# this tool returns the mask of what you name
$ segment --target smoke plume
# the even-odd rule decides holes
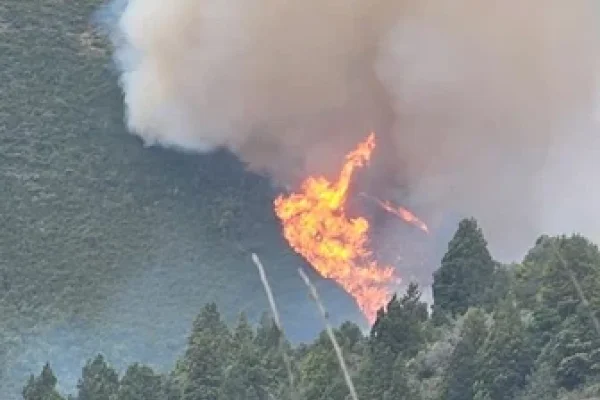
[[[224,146],[234,152],[254,170],[267,173],[277,181],[292,185],[308,174],[337,172],[344,154],[372,130],[377,134],[378,146],[370,172],[376,190],[400,189],[403,199],[430,213],[446,210],[478,217],[494,249],[512,255],[530,246],[535,236],[543,231],[580,231],[599,239],[600,193],[592,178],[600,165],[599,142],[594,116],[598,44],[596,11],[589,0],[506,0],[499,2],[472,0],[281,1],[213,0],[131,0],[119,3],[118,21],[112,30],[125,98],[128,128],[146,142],[200,153]]]

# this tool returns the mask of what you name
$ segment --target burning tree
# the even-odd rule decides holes
[[[352,176],[355,170],[366,165],[375,147],[375,136],[373,132],[348,155],[337,180],[333,182],[322,176],[310,176],[302,182],[301,192],[278,196],[274,202],[275,213],[282,222],[284,235],[291,247],[311,264],[321,276],[334,280],[354,298],[370,323],[374,322],[378,310],[388,302],[392,294],[391,287],[400,281],[393,268],[387,265],[381,265],[375,260],[369,246],[369,223],[364,217],[348,217],[345,208]],[[381,206],[408,222],[427,231],[427,226],[406,209],[395,207],[386,202],[380,202]]]

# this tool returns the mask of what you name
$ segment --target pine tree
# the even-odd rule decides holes
[[[36,379],[32,374],[22,392],[23,400],[64,400],[58,393],[55,388],[57,383],[57,380],[48,362],[46,363],[43,368],[40,374]]]
[[[121,380],[117,400],[163,400],[163,387],[160,375],[155,374],[153,370],[149,367],[135,363],[127,368],[126,372]]]
[[[519,310],[514,307],[514,300],[510,297],[501,304],[494,316],[494,324],[487,339],[480,352],[477,363],[477,379],[475,399],[504,400],[513,400],[516,394],[524,388],[527,382],[527,377],[533,368],[534,356],[531,351],[528,333],[520,317]]]
[[[571,390],[581,386],[589,379],[597,376],[600,365],[596,359],[596,354],[600,353],[600,339],[596,325],[600,310],[600,253],[597,247],[581,236],[575,235],[568,238],[564,236],[553,238],[543,236],[538,239],[535,246],[528,254],[525,261],[538,272],[538,288],[535,299],[534,321],[531,334],[536,338],[535,347],[540,354],[540,361],[547,363],[556,370],[556,382],[558,386]]]
[[[260,320],[256,333],[255,342],[259,348],[260,348],[265,352],[269,352],[273,350],[277,350],[279,346],[282,335],[272,318],[267,313],[263,313]]]
[[[576,307],[583,305],[587,308],[586,312],[600,314],[600,253],[597,247],[581,236],[575,235],[569,238],[564,236],[557,238],[547,238],[540,240],[538,245],[539,249],[535,259],[531,253],[526,260],[530,261],[535,260],[545,265],[540,293],[541,300],[546,307],[558,310],[559,314],[563,319],[575,312]],[[583,300],[583,295],[589,304],[582,304]]]
[[[384,392],[383,400],[420,400],[420,393],[412,388],[409,383],[408,374],[405,364],[406,362],[403,358],[399,357],[396,361],[393,368],[392,379],[390,387]]]
[[[533,373],[528,379],[527,385],[521,393],[517,396],[517,400],[551,400],[556,398],[557,388],[555,377],[556,371],[549,365],[545,363],[537,365]]]
[[[117,395],[119,386],[119,380],[117,372],[107,364],[103,356],[100,353],[97,357],[87,363],[83,368],[82,377],[77,384],[78,392],[78,400],[114,400]]]
[[[393,377],[394,355],[384,343],[371,341],[367,352],[360,367],[358,378],[356,381],[359,398],[364,399],[383,399],[386,391],[392,384]]]
[[[183,400],[217,400],[224,370],[231,357],[231,339],[229,330],[222,320],[216,304],[210,303],[203,309],[193,323],[193,329],[189,339],[185,357],[186,380],[183,390]]]
[[[344,398],[348,391],[346,387],[340,387],[339,383],[343,383],[343,378],[337,358],[332,345],[326,333],[322,332],[319,337],[307,350],[300,363],[299,370],[299,385],[302,389],[302,393],[301,398],[308,400],[319,400]],[[335,393],[341,389],[343,393]]]
[[[488,295],[495,270],[495,264],[488,250],[485,238],[475,219],[465,219],[460,222],[457,231],[449,244],[448,249],[442,260],[441,266],[434,274],[434,280],[432,285],[434,301],[434,315],[437,320],[443,320],[444,314],[453,317],[466,313],[469,307],[479,307],[484,304]]]
[[[386,310],[381,310],[371,330],[370,343],[381,345],[389,351],[394,360],[401,354],[406,358],[414,357],[424,343],[426,339],[425,323],[428,319],[427,304],[421,301],[421,294],[416,283],[411,283],[403,297],[399,300],[395,295],[390,301],[387,306]]]
[[[444,378],[444,394],[443,398],[446,400],[472,400],[474,396],[474,390],[475,378],[478,372],[477,357],[481,347],[485,340],[487,335],[486,320],[485,314],[479,309],[471,309],[465,315],[459,341],[453,351],[450,360],[449,365]]]
[[[255,337],[254,331],[251,326],[245,313],[239,315],[238,321],[233,333],[233,337],[232,342],[235,349],[238,350],[244,345],[252,344],[255,345],[254,341]]]
[[[219,400],[266,400],[269,395],[269,377],[263,365],[260,350],[254,340],[254,333],[249,323],[245,314],[241,314],[233,335],[232,345],[233,351],[231,363],[226,367],[219,391]]]
[[[402,298],[395,296],[391,299],[386,308],[379,311],[377,318],[371,330],[368,345],[368,351],[360,369],[357,389],[361,398],[375,398],[382,399],[386,390],[392,385],[394,364],[399,357],[405,361],[415,356],[428,340],[426,325],[428,318],[427,304],[421,301],[421,294],[416,283],[411,283]]]
[[[162,377],[162,392],[164,395],[163,400],[182,400],[182,386],[179,375],[174,371],[167,375]]]
[[[277,327],[273,319],[266,312],[261,318],[254,337],[254,343],[257,347],[262,359],[262,364],[267,374],[271,379],[270,390],[280,397],[285,394],[289,394],[292,389],[289,386],[289,376],[284,358],[284,353],[290,354],[292,350],[290,343],[286,340],[282,333]]]

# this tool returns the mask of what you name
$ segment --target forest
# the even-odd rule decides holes
[[[289,269],[268,266],[297,265],[298,258],[288,249],[272,211],[272,186],[269,181],[247,173],[232,155],[214,154],[200,156],[144,147],[125,127],[122,93],[117,81],[107,40],[93,28],[90,18],[105,1],[5,0],[0,3],[0,59],[4,78],[0,84],[0,226],[0,400],[156,400],[353,399],[327,330],[316,336],[311,331],[319,315],[301,282]],[[334,305],[334,284],[320,286],[357,398],[364,400],[442,399],[589,400],[600,397],[600,253],[596,245],[582,236],[541,237],[519,263],[505,265],[494,260],[476,220],[462,220],[433,277],[433,308],[417,285],[393,298],[369,331],[340,318],[349,318],[345,303]],[[255,269],[245,264],[249,251],[254,251],[265,261],[284,323],[282,331],[275,325]],[[241,303],[246,311],[234,322]]]
[[[58,393],[58,380],[49,361],[38,374],[23,382],[22,397],[26,400],[263,400],[271,399],[340,400],[354,399],[415,400],[580,400],[597,398],[600,394],[600,254],[597,246],[581,235],[551,237],[541,235],[520,264],[503,265],[492,258],[482,231],[474,218],[461,221],[433,278],[433,306],[424,302],[418,284],[410,283],[406,292],[396,296],[381,310],[369,332],[363,332],[355,323],[347,322],[333,328],[335,344],[325,330],[310,344],[292,345],[271,315],[267,311],[256,326],[242,313],[234,326],[227,325],[215,303],[206,304],[198,313],[191,328],[185,350],[170,373],[159,373],[141,362],[132,364],[120,375],[102,353],[86,362],[74,394]],[[335,349],[339,345],[344,363],[339,362]],[[348,373],[349,382],[345,379],[342,364]]]

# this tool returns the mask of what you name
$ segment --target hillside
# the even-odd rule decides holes
[[[248,172],[240,160],[226,151],[194,154],[147,146],[128,132],[123,121],[123,101],[107,43],[93,31],[90,21],[102,0],[6,0],[0,3],[0,254],[0,400],[62,400],[64,395],[76,394],[78,400],[223,400],[287,398],[296,389],[305,400],[347,400],[347,388],[321,321],[296,270],[302,265],[312,277],[335,326],[362,400],[580,400],[599,395],[600,344],[594,323],[600,304],[600,255],[597,246],[580,236],[540,238],[519,263],[507,266],[493,259],[476,220],[464,220],[456,227],[454,215],[433,228],[432,236],[403,234],[403,222],[355,198],[348,208],[360,210],[377,229],[372,238],[378,256],[401,264],[405,287],[413,279],[421,283],[391,301],[370,331],[351,298],[332,282],[321,279],[286,245],[271,206],[278,191],[267,178]],[[269,309],[259,276],[249,255],[258,252],[266,268],[285,327],[298,388],[289,386],[275,327],[260,315]]]
[[[267,266],[285,319],[296,339],[308,339],[317,332],[317,317],[306,301],[306,292],[295,271],[302,261],[289,251],[282,239],[271,209],[273,192],[267,180],[245,172],[243,166],[227,152],[201,156],[143,147],[140,141],[127,133],[123,123],[122,100],[106,47],[90,28],[90,18],[100,1],[10,0],[0,4],[0,56],[3,78],[0,84],[0,290],[0,316],[2,332],[10,351],[2,367],[11,374],[3,384],[20,385],[22,378],[49,359],[56,360],[56,369],[73,385],[82,361],[100,349],[122,366],[134,359],[169,366],[183,347],[191,322],[204,302],[216,301],[230,320],[243,310],[256,318],[266,305],[259,279],[247,250],[259,251]],[[351,299],[325,281],[330,305],[341,316],[357,315]],[[70,357],[56,357],[63,349],[71,349]]]
[[[113,368],[111,360],[98,353],[82,367],[79,383],[68,399],[87,400],[115,399],[120,400],[265,400],[270,399],[335,400],[379,399],[386,400],[591,400],[600,397],[600,254],[598,247],[580,235],[553,237],[541,236],[520,264],[500,265],[490,256],[485,239],[474,218],[461,221],[433,280],[433,314],[429,313],[418,285],[412,284],[403,295],[395,297],[379,313],[369,335],[363,335],[358,326],[350,322],[320,335],[308,345],[289,346],[283,341],[275,324],[268,317],[255,326],[242,316],[234,326],[225,324],[215,303],[207,304],[194,320],[184,353],[173,370],[163,375],[143,364],[133,363],[121,375]],[[23,383],[23,400],[64,400],[61,375],[55,375],[51,364],[46,364],[40,372]],[[341,351],[334,352],[334,336]]]

